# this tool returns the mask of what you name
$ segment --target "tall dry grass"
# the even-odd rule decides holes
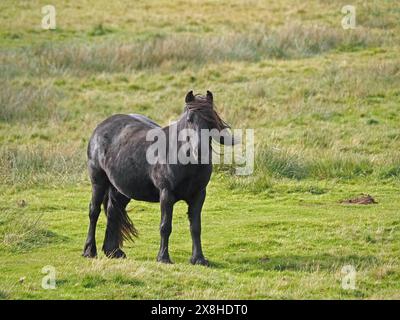
[[[86,160],[84,151],[74,146],[50,146],[33,145],[28,147],[2,147],[0,150],[0,179],[6,184],[18,185],[27,187],[38,184],[58,184],[75,183],[83,180],[86,176]]]
[[[332,50],[355,50],[359,48],[382,46],[391,39],[391,35],[383,32],[374,32],[361,28],[347,32],[340,28],[336,29],[324,26],[290,23],[276,29],[243,34],[229,33],[218,36],[205,36],[181,35],[159,36],[144,40],[136,40],[132,42],[111,40],[93,43],[72,43],[61,45],[46,44],[32,48],[14,49],[0,53],[0,72],[11,77],[22,73],[41,74],[63,74],[67,72],[79,73],[88,72],[125,72],[135,70],[171,66],[179,68],[223,61],[256,61],[266,58],[279,58],[287,59],[307,57]]]
[[[67,115],[67,111],[59,106],[62,98],[61,94],[50,84],[40,85],[27,83],[23,84],[12,84],[8,81],[4,80],[0,80],[0,121],[8,122],[12,122],[16,121],[21,122],[29,122],[41,119],[58,121],[64,119]]]

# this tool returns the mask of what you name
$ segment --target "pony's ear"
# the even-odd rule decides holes
[[[185,102],[187,103],[191,102],[195,100],[195,98],[193,94],[193,91],[192,90],[188,92],[185,98]]]
[[[213,101],[213,95],[211,91],[207,90],[206,99],[210,102],[212,103]]]

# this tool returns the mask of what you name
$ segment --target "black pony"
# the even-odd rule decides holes
[[[188,213],[192,242],[192,256],[190,260],[192,264],[208,265],[208,261],[204,258],[201,245],[201,212],[206,194],[206,188],[212,172],[211,155],[211,137],[207,143],[209,163],[189,163],[185,164],[177,163],[149,163],[146,157],[146,152],[154,141],[149,141],[146,137],[150,130],[164,134],[168,145],[172,144],[178,148],[185,143],[171,136],[172,128],[178,133],[185,129],[191,129],[200,137],[201,129],[213,129],[219,132],[230,127],[218,116],[214,108],[212,93],[208,91],[206,96],[194,95],[191,90],[185,97],[186,106],[183,113],[179,120],[166,127],[162,127],[146,117],[141,115],[126,115],[118,114],[110,117],[97,126],[89,142],[88,149],[88,168],[92,186],[92,196],[89,208],[90,225],[83,253],[84,257],[95,257],[97,253],[95,237],[95,230],[102,203],[107,217],[107,224],[103,249],[104,253],[111,258],[122,258],[126,255],[121,249],[123,240],[132,240],[133,236],[137,236],[137,232],[126,212],[126,207],[131,199],[152,202],[160,202],[161,212],[161,220],[160,229],[161,241],[157,261],[171,263],[168,248],[168,242],[172,229],[172,217],[174,204],[180,200],[184,200],[188,205]],[[227,139],[226,136],[218,138],[212,137],[222,144],[233,145],[233,139]],[[201,157],[202,151],[194,153],[192,147],[186,152],[195,157]]]

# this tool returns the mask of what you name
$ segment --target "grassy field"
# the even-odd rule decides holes
[[[0,299],[192,299],[400,299],[400,36],[400,6],[394,1],[352,1],[357,13],[357,29],[345,31],[341,26],[343,1],[243,1],[163,1],[51,1],[57,11],[57,30],[41,30],[41,7],[48,2],[3,0],[0,4]],[[255,128],[256,159],[254,175],[246,177],[234,176],[229,166],[215,167],[203,213],[203,246],[211,268],[190,265],[191,244],[185,205],[178,203],[174,215],[170,251],[174,266],[155,263],[159,242],[159,205],[132,201],[129,206],[129,214],[141,234],[135,243],[125,243],[126,260],[109,260],[100,254],[98,259],[86,260],[81,255],[87,229],[90,186],[86,172],[85,149],[91,132],[100,121],[113,113],[143,113],[165,126],[182,112],[185,93],[191,89],[203,93],[208,89],[212,91],[220,114],[235,128]],[[42,268],[49,265],[56,268],[57,289],[47,290],[41,288]],[[356,271],[356,288],[351,290],[342,288],[342,266],[352,265]],[[371,194],[378,203],[370,205],[343,204],[342,200],[354,198],[363,193]],[[105,218],[102,214],[97,234],[99,249],[104,236]]]

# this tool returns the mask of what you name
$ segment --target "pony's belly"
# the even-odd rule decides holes
[[[156,192],[153,193],[147,192],[148,193],[138,192],[130,194],[130,198],[136,200],[140,201],[153,202],[159,202],[159,194],[158,190],[155,189]]]
[[[122,190],[125,195],[132,199],[141,201],[154,202],[159,202],[159,189],[155,188],[153,184],[148,182],[147,183],[141,182],[132,182],[132,183],[126,186],[122,186]]]
[[[144,175],[139,174],[138,175],[136,171],[135,174],[127,174],[128,170],[121,170],[119,173],[112,171],[108,174],[110,181],[117,189],[120,192],[130,199],[152,202],[159,202],[159,191],[154,185],[151,180]]]

